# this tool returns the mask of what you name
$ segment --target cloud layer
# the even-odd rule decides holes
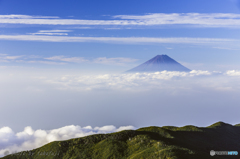
[[[137,61],[138,59],[129,58],[123,57],[115,57],[113,58],[101,57],[90,59],[89,59],[82,57],[72,57],[60,55],[48,57],[35,56],[33,55],[29,56],[23,55],[17,56],[13,56],[6,54],[0,54],[0,62],[4,62],[9,63],[9,62],[26,63],[33,63],[52,64],[61,64],[59,65],[70,63],[92,63],[110,65],[124,65],[128,63],[133,63]]]
[[[88,135],[97,134],[102,134],[121,131],[124,130],[136,129],[132,126],[122,126],[118,128],[112,125],[108,125],[101,127],[97,127],[93,128],[90,126],[82,127],[80,126],[70,125],[68,126],[63,127],[56,129],[49,130],[45,130],[37,129],[39,130],[34,130],[29,126],[24,128],[24,130],[20,132],[16,133],[10,128],[8,127],[4,127],[0,128],[0,156],[4,156],[4,152],[8,151],[11,153],[18,152],[26,150],[31,150],[35,148],[37,148],[46,144],[53,141],[67,140],[73,138],[83,137]]]
[[[68,35],[68,32],[71,32],[73,30],[39,30],[38,32],[34,33],[30,33],[28,34],[35,35]]]
[[[152,13],[144,15],[118,15],[110,17],[115,19],[114,20],[110,19],[108,20],[93,20],[71,19],[62,19],[58,17],[50,16],[42,16],[20,15],[0,15],[0,23],[7,24],[20,24],[51,25],[87,25],[85,26],[94,25],[110,25],[117,26],[115,25],[124,26],[146,26],[169,25],[190,25],[202,27],[240,27],[240,14],[228,13],[171,13],[167,14],[163,13]]]
[[[222,47],[228,47],[239,48],[239,40],[237,39],[211,38],[202,38],[180,37],[172,37],[168,38],[162,37],[90,37],[68,36],[54,36],[54,33],[48,33],[52,35],[53,36],[39,35],[0,35],[0,40],[5,40],[24,41],[28,41],[49,42],[76,42],[80,43],[85,42],[96,42],[107,43],[128,44],[145,44],[143,45],[150,44],[179,44],[204,45],[213,47],[217,48]],[[61,34],[63,33],[58,33]]]
[[[45,82],[54,85],[59,89],[70,89],[82,91],[85,90],[99,90],[103,89],[114,90],[127,90],[136,91],[156,89],[168,89],[166,88],[178,89],[184,86],[178,85],[172,85],[171,87],[171,82],[175,81],[177,82],[181,81],[187,87],[191,87],[191,85],[187,86],[185,82],[189,80],[192,84],[194,80],[200,79],[204,79],[207,81],[211,81],[211,78],[218,78],[221,80],[230,76],[236,76],[236,78],[240,76],[240,72],[236,70],[232,70],[224,72],[195,70],[193,70],[190,72],[166,71],[150,73],[136,73],[114,74],[92,75],[76,76],[78,75],[68,75],[57,77],[51,78],[44,78]]]
[[[116,132],[125,129],[133,129],[133,126],[120,127],[119,125],[136,125],[136,127],[150,125],[183,125],[200,123],[203,124],[221,121],[233,123],[238,121],[234,116],[239,110],[238,103],[239,105],[240,86],[239,82],[240,78],[240,71],[236,70],[231,70],[224,72],[212,72],[208,71],[194,70],[188,73],[184,72],[170,72],[166,71],[151,73],[109,74],[80,75],[76,72],[72,73],[68,72],[62,72],[58,73],[50,71],[48,76],[46,71],[42,74],[36,71],[26,73],[22,71],[8,73],[1,73],[0,80],[1,89],[0,93],[3,99],[0,102],[5,113],[0,116],[0,120],[5,121],[4,125],[15,125],[13,126],[1,126],[0,131],[0,155],[7,151],[12,152],[25,150],[35,148],[52,141],[61,140],[98,133]],[[22,131],[15,133],[10,127],[16,127],[22,124],[27,124],[39,128],[36,130],[29,126]],[[51,127],[62,123],[69,126],[58,126],[61,128],[49,130],[40,130],[39,127]],[[83,127],[66,124],[65,122],[77,125],[81,124],[90,125],[108,125],[101,127]]]

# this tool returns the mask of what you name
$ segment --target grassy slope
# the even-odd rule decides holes
[[[6,159],[57,159],[61,158],[66,159],[76,159],[80,158],[93,159],[137,159],[155,158],[168,159],[197,159],[220,158],[239,158],[239,156],[213,156],[215,157],[209,156],[210,150],[221,151],[236,151],[240,152],[240,124],[234,126],[221,122],[219,122],[205,128],[201,128],[193,126],[175,127],[168,126],[162,127],[151,127],[141,128],[137,130],[130,130],[107,134],[101,134],[93,135],[81,138],[72,139],[64,141],[55,141],[33,150],[29,151],[20,152],[14,155],[9,155],[2,158]]]

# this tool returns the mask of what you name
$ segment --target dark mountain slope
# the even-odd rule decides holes
[[[173,59],[166,55],[158,55],[148,61],[132,69],[127,71],[128,72],[150,72],[165,71],[163,70],[170,71],[182,71],[187,72],[191,71],[191,70],[185,67]]]
[[[152,127],[141,128],[137,130],[131,130],[108,134],[100,134],[88,136],[86,137],[73,139],[65,141],[59,141],[53,142],[39,148],[29,151],[20,152],[16,154],[5,156],[4,159],[58,159],[62,158],[67,159],[122,159],[153,159],[157,158],[166,159],[223,159],[237,159],[239,156],[218,155],[210,156],[210,150],[221,151],[236,151],[240,152],[240,126],[234,126],[221,122],[219,122],[205,128],[193,126],[175,127],[171,126],[157,127],[152,126]]]

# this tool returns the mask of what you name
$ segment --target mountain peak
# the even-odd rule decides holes
[[[156,55],[155,57],[160,57],[167,56],[168,58],[168,55],[164,54],[160,55]]]
[[[222,121],[218,122],[217,122],[207,127],[213,128],[216,127],[230,127],[228,126],[232,127],[233,126],[227,123],[221,122]]]
[[[161,55],[157,55],[152,59],[161,58],[171,58],[167,55],[163,54]]]
[[[173,59],[168,56],[169,55],[158,55],[149,60],[142,64],[132,69],[127,71],[128,72],[152,72],[165,71],[163,70],[170,71],[180,71],[187,72],[191,71],[191,70],[185,67]]]

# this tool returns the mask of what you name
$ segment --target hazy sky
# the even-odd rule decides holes
[[[240,49],[240,2],[236,0],[165,0],[123,0],[119,1],[99,0],[80,1],[76,0],[0,0],[0,114],[0,157],[7,149],[11,152],[35,148],[54,140],[60,140],[97,133],[104,133],[153,125],[160,126],[168,125],[181,126],[190,124],[200,126],[206,126],[218,121],[222,121],[232,124],[240,123],[236,115],[240,110],[239,105],[240,87],[239,83],[240,75],[239,53]],[[177,72],[167,72],[123,74],[123,72],[148,60],[159,54],[166,54],[193,71],[189,73]]]

